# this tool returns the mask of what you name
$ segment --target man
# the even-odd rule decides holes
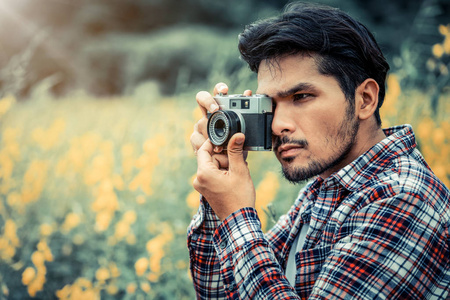
[[[228,143],[226,155],[212,145],[206,134],[206,112],[219,109],[213,98],[208,92],[197,93],[197,100],[205,116],[196,125],[190,140],[197,154],[198,168],[194,186],[202,195],[199,210],[188,228],[188,241],[193,279],[198,298],[205,299],[316,299],[320,298],[395,299],[448,299],[450,290],[450,247],[449,224],[450,208],[449,191],[430,169],[417,149],[412,128],[408,125],[382,130],[379,109],[383,103],[385,78],[389,67],[374,38],[364,26],[339,10],[327,7],[300,3],[289,5],[279,17],[258,22],[247,27],[240,36],[239,47],[242,57],[258,75],[258,94],[265,94],[272,98],[275,107],[272,127],[274,152],[281,164],[284,176],[293,183],[312,179],[301,191],[292,207],[267,234],[263,234],[255,208],[255,190],[244,157],[242,148],[245,137],[242,133],[235,134]],[[213,93],[229,91],[225,84],[217,84]]]

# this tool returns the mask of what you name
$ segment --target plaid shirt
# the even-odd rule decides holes
[[[387,137],[350,164],[324,180],[318,177],[303,188],[293,206],[267,234],[263,234],[256,211],[252,208],[246,208],[236,211],[221,223],[203,198],[201,204],[188,229],[188,247],[190,252],[191,272],[198,299],[319,299],[326,298],[385,299],[450,299],[450,241],[449,230],[450,208],[449,191],[432,172],[417,149],[412,128],[408,125],[385,130]],[[284,274],[290,248],[301,228],[307,221],[309,226],[303,250],[295,254],[297,271],[295,287],[291,287]]]

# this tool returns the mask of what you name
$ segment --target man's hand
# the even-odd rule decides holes
[[[214,147],[209,140],[205,141],[197,153],[197,159],[198,165],[197,176],[193,184],[194,188],[206,198],[209,204],[219,218],[222,221],[232,213],[244,207],[255,207],[255,190],[247,164],[244,158],[243,147],[245,136],[241,133],[236,133],[230,140],[227,147],[228,163],[228,170],[221,168],[220,163],[214,156]]]

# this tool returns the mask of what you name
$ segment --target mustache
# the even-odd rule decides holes
[[[304,147],[308,146],[308,142],[305,140],[299,140],[291,139],[286,136],[281,137],[279,136],[274,136],[273,139],[273,151],[276,152],[278,151],[278,148],[285,144],[291,144],[298,145],[302,147]]]

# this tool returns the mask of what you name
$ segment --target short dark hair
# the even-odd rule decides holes
[[[239,36],[239,50],[241,54],[241,58],[247,62],[251,70],[257,73],[260,63],[264,60],[271,60],[276,61],[284,56],[303,53],[312,55],[316,60],[319,72],[323,74],[333,76],[338,82],[343,92],[354,108],[355,90],[366,78],[372,78],[379,84],[379,102],[375,114],[378,125],[382,125],[379,110],[383,103],[385,94],[385,81],[389,66],[383,54],[374,37],[365,26],[342,11],[328,6],[298,2],[288,4],[282,13],[277,17],[259,21],[247,26]]]

